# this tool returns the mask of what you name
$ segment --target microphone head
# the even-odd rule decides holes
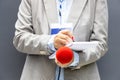
[[[59,48],[56,52],[56,56],[57,62],[58,60],[61,64],[65,64],[71,62],[73,59],[73,55],[74,57],[73,52],[70,48],[66,47],[63,47]]]

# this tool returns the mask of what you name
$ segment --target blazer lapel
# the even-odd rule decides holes
[[[70,13],[68,17],[68,22],[74,23],[73,24],[73,26],[74,28],[78,20],[79,19],[82,12],[86,4],[87,0],[73,0],[73,2]]]
[[[43,0],[44,4],[47,17],[50,25],[51,22],[52,23],[58,23],[57,10],[56,0]]]

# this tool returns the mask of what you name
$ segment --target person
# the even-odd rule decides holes
[[[64,80],[100,80],[99,72],[97,66],[96,61],[100,59],[103,55],[104,56],[108,49],[108,43],[107,45],[108,37],[108,15],[107,0],[22,0],[20,5],[19,7],[18,18],[15,25],[15,35],[13,41],[13,43],[16,49],[21,52],[27,54],[26,60],[20,80],[56,80],[56,68],[57,66],[62,67],[63,65],[58,63],[57,64],[57,60],[51,59],[49,59],[50,56],[60,48],[65,46],[71,42],[72,42],[72,37],[74,37],[74,42],[98,42],[97,46],[93,48],[89,48],[83,51],[72,51],[78,55],[78,57],[74,57],[73,63],[76,59],[80,61],[77,61],[77,65],[75,65],[72,67],[68,66],[72,63],[65,65],[64,66]],[[62,25],[66,23],[72,23],[72,31],[67,29],[59,29],[60,26],[57,26],[58,31],[56,34],[52,35],[51,31],[55,29],[50,29],[57,23],[58,23]],[[53,26],[51,25],[54,24]],[[65,27],[64,25],[63,28]],[[60,80],[62,79],[57,79]]]

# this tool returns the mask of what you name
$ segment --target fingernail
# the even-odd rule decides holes
[[[74,37],[72,35],[72,39],[74,42]]]

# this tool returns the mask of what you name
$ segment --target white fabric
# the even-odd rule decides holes
[[[64,0],[62,4],[62,11],[61,9],[62,17],[62,21],[61,19],[62,23],[66,23],[68,18],[68,14],[69,16],[71,5],[72,7],[73,0]],[[59,11],[59,7],[60,3],[59,0],[56,0],[57,6],[57,11]],[[60,21],[59,12],[58,13],[58,17],[60,23]]]

